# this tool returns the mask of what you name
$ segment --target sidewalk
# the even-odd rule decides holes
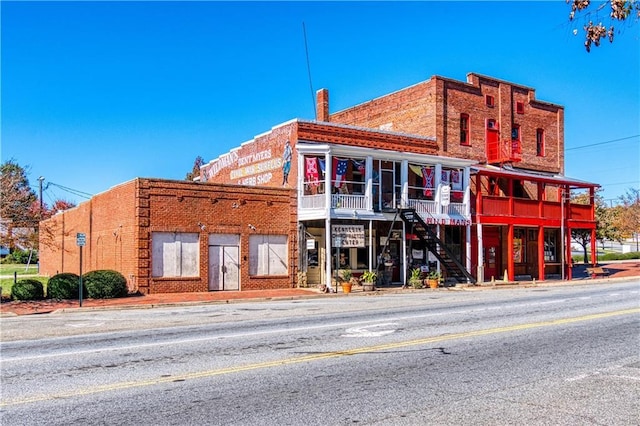
[[[3,302],[0,306],[0,317],[18,315],[41,314],[62,311],[82,309],[114,309],[123,308],[132,309],[136,308],[141,309],[162,306],[170,306],[194,304],[221,303],[232,303],[236,301],[287,300],[314,297],[343,297],[348,295],[341,293],[328,294],[322,293],[316,288],[294,288],[290,289],[257,290],[251,291],[228,291],[188,293],[169,293],[145,295],[132,295],[128,297],[113,299],[85,299],[81,309],[78,300],[63,300],[17,301]],[[422,291],[461,290],[472,289],[476,290],[520,286],[525,287],[551,285],[561,285],[589,283],[606,283],[621,278],[640,277],[640,260],[610,262],[600,265],[609,271],[609,277],[593,279],[587,274],[586,269],[589,265],[576,264],[573,269],[573,281],[548,280],[542,282],[522,281],[506,283],[498,281],[492,286],[489,282],[479,286],[463,285],[433,290],[428,289],[422,290],[403,289],[399,286],[385,287],[379,288],[373,292],[363,292],[361,287],[355,287],[351,295],[379,295],[399,292]]]

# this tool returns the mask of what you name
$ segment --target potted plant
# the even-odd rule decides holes
[[[352,272],[351,269],[347,268],[343,268],[343,269],[338,270],[338,280],[342,288],[344,293],[349,293],[351,292],[352,284],[353,284],[351,280],[352,276]]]
[[[436,270],[430,271],[427,277],[427,281],[430,288],[437,288],[439,285],[442,278],[442,276],[440,272]]]
[[[409,279],[409,284],[414,288],[418,289],[423,287],[422,272],[420,268],[415,268],[411,270],[411,271]]]
[[[377,278],[377,275],[375,271],[366,271],[361,275],[361,279],[363,283],[363,290],[366,291],[373,291],[374,289],[374,284]]]

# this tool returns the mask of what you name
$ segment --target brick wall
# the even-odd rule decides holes
[[[528,169],[560,173],[564,173],[564,110],[562,106],[536,100],[534,89],[500,80],[469,73],[467,83],[435,76],[426,81],[330,115],[329,122],[374,128],[379,128],[436,138],[439,155],[470,159],[480,162],[486,161],[486,119],[495,119],[499,126],[501,140],[510,141],[512,125],[520,125],[522,148],[522,160],[516,166]],[[469,114],[470,146],[460,145],[460,113]],[[544,130],[546,150],[544,157],[536,155],[536,131],[539,127]],[[486,106],[486,95],[494,96],[495,103],[493,107]],[[519,114],[515,107],[517,102],[523,102],[524,114]]]
[[[297,268],[297,209],[295,192],[287,189],[244,187],[153,179],[136,179],[113,188],[74,208],[41,223],[40,262],[42,273],[50,276],[60,272],[79,272],[79,249],[76,245],[76,232],[86,233],[86,245],[83,249],[83,272],[99,269],[115,269],[127,278],[129,289],[143,293],[208,291],[208,237],[210,233],[231,233],[240,235],[242,256],[248,255],[248,241],[250,233],[289,235],[289,275],[274,277],[250,277],[247,259],[241,259],[241,290],[294,287]],[[195,278],[153,278],[151,272],[151,238],[154,231],[169,232],[191,232],[200,234],[200,275]],[[250,229],[248,224],[255,224],[256,232]]]

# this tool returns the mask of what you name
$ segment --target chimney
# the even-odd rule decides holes
[[[330,122],[329,111],[329,94],[328,89],[321,89],[316,92],[316,121]]]

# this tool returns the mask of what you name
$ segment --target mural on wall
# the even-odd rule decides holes
[[[265,135],[256,138],[249,143],[244,144],[239,148],[221,156],[205,165],[201,169],[201,181],[218,183],[237,184],[247,186],[278,186],[279,170],[282,174],[281,186],[288,186],[293,152],[291,139],[292,131],[291,125],[274,129]]]
[[[285,186],[288,184],[288,178],[290,170],[291,164],[292,155],[292,151],[289,139],[286,139],[283,151],[282,160],[283,180],[282,185]]]

